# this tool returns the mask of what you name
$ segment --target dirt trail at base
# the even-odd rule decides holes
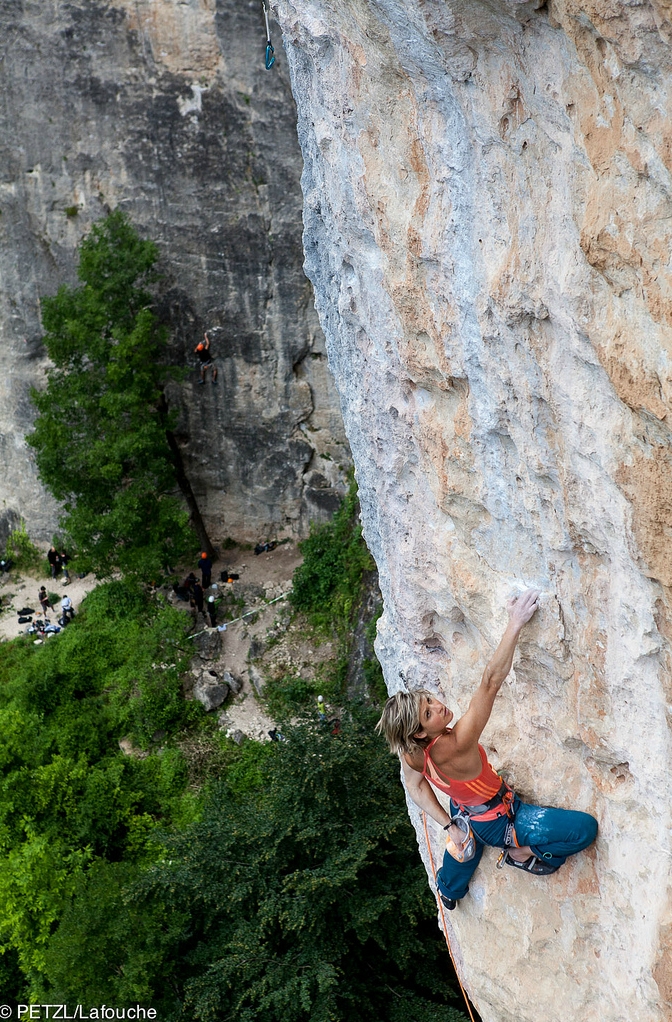
[[[264,636],[286,606],[286,599],[281,599],[272,604],[266,603],[290,591],[293,572],[303,559],[295,543],[286,543],[270,552],[255,555],[253,551],[236,547],[224,552],[214,565],[213,580],[219,580],[221,570],[228,570],[241,577],[229,587],[219,583],[221,592],[230,588],[235,596],[245,594],[244,619],[228,624],[222,635],[222,651],[210,665],[219,672],[228,671],[242,682],[241,692],[220,709],[226,714],[225,730],[230,733],[240,731],[252,738],[266,738],[274,723],[263,711],[257,699],[260,680],[248,659],[251,642]],[[37,594],[43,584],[49,593],[58,593],[59,599],[47,617],[55,624],[61,612],[60,600],[65,594],[69,595],[77,612],[85,595],[100,583],[92,573],[81,580],[71,571],[71,583],[65,587],[63,578],[55,580],[47,576],[13,572],[0,575],[0,641],[15,638],[24,633],[28,624],[18,624],[18,610],[31,607],[35,612],[33,618],[42,616]],[[178,577],[182,578],[198,567],[196,563],[179,568]],[[186,604],[178,602],[174,605],[190,614]],[[258,596],[249,596],[251,586],[259,590]],[[56,641],[59,636],[55,635],[48,641]]]
[[[223,725],[228,735],[239,731],[253,739],[268,740],[268,733],[276,724],[264,711],[257,700],[260,676],[248,659],[252,641],[265,635],[287,606],[287,601],[283,598],[272,604],[265,602],[290,591],[293,572],[303,559],[295,543],[286,543],[270,552],[256,556],[252,551],[235,548],[222,556],[212,576],[218,579],[220,570],[226,568],[241,577],[232,586],[234,595],[245,593],[249,586],[260,587],[265,595],[252,598],[246,594],[243,619],[227,624],[227,630],[222,633],[222,651],[211,665],[218,673],[227,671],[243,683],[238,695],[228,700],[219,712],[227,715]]]
[[[2,601],[0,617],[0,640],[15,638],[26,631],[28,624],[18,624],[18,610],[31,607],[34,611],[33,618],[43,616],[38,598],[38,590],[44,585],[48,593],[58,593],[59,599],[47,617],[53,624],[61,614],[60,599],[66,594],[70,596],[76,613],[85,595],[99,584],[95,575],[89,574],[82,579],[77,578],[74,572],[71,572],[71,583],[65,587],[63,578],[57,580],[45,575],[29,575],[12,571],[8,574],[0,574],[0,597]]]

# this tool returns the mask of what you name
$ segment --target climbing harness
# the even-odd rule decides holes
[[[422,812],[425,839],[435,885],[437,892],[437,901],[441,917],[444,935],[451,960],[468,1012],[471,1022],[475,1022],[474,1017],[469,1000],[461,980],[451,948],[448,928],[442,901],[438,892],[436,872],[432,854],[427,825],[427,819],[426,814]]]
[[[262,5],[264,13],[266,32],[265,69],[270,70],[275,62],[274,49],[271,43],[267,9],[265,0],[262,0]]]
[[[514,792],[503,780],[496,795],[485,803],[478,805],[472,805],[464,804],[451,795],[453,802],[458,806],[461,813],[470,818],[483,821],[507,815],[511,820],[514,816],[512,807],[515,796]]]

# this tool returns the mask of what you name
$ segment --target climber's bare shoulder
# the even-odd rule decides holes
[[[424,757],[423,753],[418,751],[413,753],[403,753],[403,761],[412,769],[422,774],[424,767]]]
[[[431,756],[434,763],[443,774],[455,780],[468,780],[472,779],[480,774],[482,766],[478,744],[476,740],[465,743],[458,734],[458,720],[455,730],[448,732],[437,740],[432,749]]]

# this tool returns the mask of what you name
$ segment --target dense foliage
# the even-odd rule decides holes
[[[150,284],[158,250],[152,242],[141,239],[123,214],[116,212],[94,226],[80,246],[79,287],[61,287],[55,296],[42,299],[44,342],[53,366],[47,373],[47,389],[31,393],[38,415],[29,443],[34,447],[41,480],[66,509],[62,524],[68,548],[77,552],[79,565],[107,578],[117,568],[149,579],[193,549],[196,541],[188,526],[188,515],[178,497],[175,457],[168,439],[171,422],[163,397],[164,384],[174,372],[161,363],[166,336],[151,308]]]
[[[314,683],[291,674],[274,678],[265,686],[265,696],[270,712],[281,719],[314,700],[318,693],[331,702],[341,702],[352,679],[353,649],[358,644],[366,653],[360,667],[366,694],[375,701],[387,697],[380,666],[373,652],[376,622],[381,610],[375,565],[364,540],[359,519],[359,506],[356,484],[352,482],[340,507],[330,522],[312,526],[309,537],[299,544],[304,560],[294,573],[291,601],[295,609],[303,614],[316,642],[332,639],[337,649],[336,658]],[[366,604],[373,595],[373,607]]]
[[[415,839],[400,793],[397,766],[372,733],[373,716],[365,715],[346,721],[339,735],[310,721],[285,729],[285,742],[258,747],[257,764],[213,788],[198,822],[168,841],[167,854],[139,880],[115,866],[92,874],[78,890],[51,943],[47,959],[51,978],[50,1000],[88,997],[90,1003],[119,1003],[129,992],[129,976],[146,984],[148,962],[153,973],[153,1004],[160,1009],[160,1017],[178,1022],[234,1019],[238,1022],[405,1022],[414,1016],[441,1022],[458,1022],[463,1018],[450,1004],[445,946],[436,928],[435,907],[417,858]]]
[[[4,556],[11,561],[14,571],[31,572],[41,574],[45,567],[45,558],[29,537],[26,529],[25,522],[21,521],[14,530],[10,532],[5,547]]]
[[[363,540],[358,518],[359,507],[356,485],[353,481],[340,507],[330,522],[312,526],[309,537],[299,544],[304,560],[294,573],[292,601],[296,609],[307,614],[312,624],[319,628],[335,629],[341,634],[346,634],[352,626],[360,595],[363,574],[375,568],[375,564]]]
[[[179,751],[167,749],[160,755],[136,758],[122,754],[118,742],[124,736],[146,746],[159,729],[174,731],[188,723],[196,708],[181,698],[177,645],[184,636],[184,618],[175,611],[149,604],[141,592],[119,582],[100,587],[88,596],[76,621],[57,637],[38,647],[28,637],[0,645],[0,942],[16,960],[30,983],[45,970],[45,952],[55,924],[82,878],[96,863],[121,860],[133,867],[155,859],[158,847],[153,834],[169,820],[184,821],[194,815],[193,798],[185,793],[185,768]],[[165,670],[157,666],[169,658]]]

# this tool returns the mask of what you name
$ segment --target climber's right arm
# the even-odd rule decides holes
[[[430,784],[422,774],[411,767],[402,755],[402,765],[406,787],[409,795],[413,802],[443,828],[450,823],[450,816],[440,804],[437,799]]]
[[[508,602],[507,606],[509,622],[500,643],[485,668],[479,687],[472,698],[467,711],[454,726],[452,734],[455,750],[458,754],[476,748],[480,736],[491,715],[495,698],[510,671],[516,646],[521,631],[537,610],[540,590],[530,589]]]

